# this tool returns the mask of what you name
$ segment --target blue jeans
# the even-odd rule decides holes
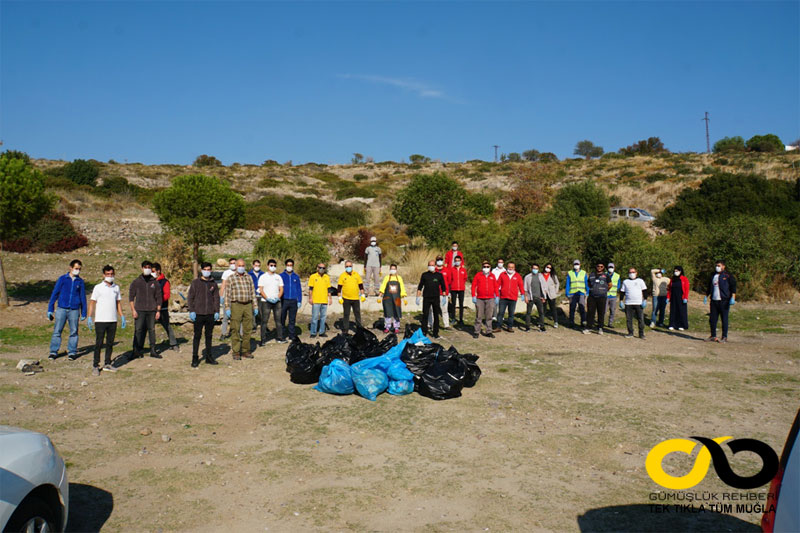
[[[66,323],[69,322],[69,334],[67,350],[69,355],[73,355],[77,353],[78,337],[78,329],[80,314],[80,309],[66,309],[58,307],[55,312],[54,329],[51,339],[49,351],[50,354],[57,354],[61,345],[62,332]]]
[[[312,304],[312,315],[310,327],[310,334],[313,335],[325,333],[325,323],[327,311],[327,304]]]
[[[498,314],[498,322],[501,326],[504,321],[505,311],[508,310],[509,317],[506,320],[506,324],[508,328],[512,328],[514,323],[514,317],[515,309],[517,301],[515,298],[514,300],[501,298],[499,299]]]

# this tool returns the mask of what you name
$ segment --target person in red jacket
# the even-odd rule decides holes
[[[507,263],[505,272],[500,273],[498,281],[499,291],[499,300],[498,325],[502,326],[504,321],[505,311],[508,310],[509,314],[506,324],[503,329],[509,333],[513,332],[514,314],[517,301],[524,292],[524,285],[523,278],[516,272],[515,263],[511,261]]]
[[[672,276],[668,284],[667,291],[667,300],[670,306],[669,327],[669,331],[677,328],[680,332],[688,328],[688,300],[690,287],[688,278],[684,274],[682,266],[675,266]]]
[[[456,257],[452,266],[446,269],[445,278],[450,291],[450,300],[448,306],[448,312],[454,322],[456,318],[456,302],[458,299],[458,309],[459,313],[458,320],[458,327],[464,327],[463,319],[464,297],[468,273],[462,262],[461,257]]]
[[[471,289],[472,301],[475,306],[476,312],[476,318],[472,337],[477,338],[479,333],[489,337],[494,337],[492,330],[492,321],[494,314],[494,309],[495,299],[499,296],[497,279],[491,272],[491,266],[488,261],[484,261],[482,265],[482,270],[476,274],[472,282]],[[485,325],[485,332],[482,330]]]
[[[455,257],[460,257],[462,266],[465,266],[465,263],[463,253],[459,250],[459,246],[457,242],[453,241],[451,249],[447,251],[444,257],[444,265],[447,267],[451,267],[454,263]]]

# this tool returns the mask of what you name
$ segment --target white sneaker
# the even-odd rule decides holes
[[[668,328],[670,331],[674,331],[675,328],[671,326]]]
[[[677,329],[680,331],[684,331],[684,328],[680,327]]]
[[[112,365],[105,365],[102,369],[102,371],[106,372],[110,372],[113,373],[117,372],[117,368]]]
[[[93,367],[92,371],[92,375],[95,376],[99,376],[100,374],[100,368],[98,367]]]
[[[603,329],[601,327],[598,331],[599,336],[600,335],[604,335]]]
[[[587,329],[583,329],[582,333],[585,334],[585,335],[590,333],[591,332]]]

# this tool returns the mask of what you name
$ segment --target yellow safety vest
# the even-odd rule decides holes
[[[618,273],[614,272],[611,278],[611,287],[609,287],[607,296],[613,298],[617,297],[618,287],[620,276]]]
[[[586,290],[585,279],[587,275],[585,271],[581,270],[576,274],[574,270],[571,270],[568,274],[570,281],[570,296],[578,292],[582,292],[586,295]]]

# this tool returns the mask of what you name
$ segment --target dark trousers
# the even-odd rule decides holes
[[[342,329],[344,333],[347,333],[350,324],[349,320],[351,309],[352,311],[357,325],[361,326],[360,300],[356,299],[355,300],[343,299],[343,312]]]
[[[292,339],[296,338],[295,328],[296,324],[296,316],[298,307],[296,299],[285,299],[281,301],[280,321],[282,328],[287,329],[289,338]],[[287,323],[287,316],[288,318],[288,326]]]
[[[448,304],[448,313],[452,321],[455,321],[456,317],[455,313],[456,307],[456,301],[458,298],[458,311],[459,309],[458,318],[459,322],[463,322],[464,298],[465,290],[461,290],[459,291],[450,291],[451,296],[450,301]]]
[[[552,315],[554,325],[558,325],[558,315],[557,304],[556,299],[547,298],[545,304],[546,307],[549,307]]]
[[[433,316],[433,323],[432,332],[433,336],[438,336],[439,330],[439,316],[441,312],[440,297],[426,298],[424,296],[422,307],[422,329],[423,335],[427,335],[428,329],[428,322],[427,318],[432,310]]]
[[[509,329],[513,327],[514,323],[514,316],[517,299],[511,300],[512,299],[499,298],[498,325],[502,325],[505,315],[507,309],[508,311],[508,317],[506,321],[506,325]]]
[[[628,334],[632,336],[634,332],[633,327],[633,318],[636,317],[638,324],[638,331],[640,337],[644,336],[644,309],[639,305],[631,305],[625,307]]]
[[[590,329],[594,327],[595,321],[595,316],[597,316],[598,329],[602,329],[604,324],[606,304],[607,296],[593,296],[589,295],[587,298],[588,317],[587,328]]]
[[[162,309],[160,312],[160,317],[158,322],[164,329],[167,333],[169,339],[169,343],[171,347],[177,346],[177,341],[172,327],[169,320],[169,311],[166,309]]]
[[[669,323],[670,327],[688,329],[688,304],[683,303],[682,300],[674,300],[670,300],[670,310]]]
[[[667,298],[666,296],[657,296],[655,300],[655,306],[652,313],[651,322],[655,319],[655,324],[663,325],[666,310]]]
[[[283,328],[281,322],[281,302],[272,303],[265,301],[258,301],[259,315],[261,322],[260,339],[262,343],[266,342],[269,331],[269,323],[270,315],[273,314],[276,330],[276,339],[283,340]]]
[[[99,367],[101,349],[105,344],[105,356],[104,365],[111,365],[111,357],[116,330],[117,326],[117,322],[95,322],[96,338],[96,342],[94,352],[93,367]]]
[[[717,328],[717,321],[721,316],[722,326],[722,337],[727,339],[728,329],[728,321],[730,306],[729,300],[711,300],[710,304],[710,316],[709,320],[711,336],[716,338]]]
[[[192,355],[194,359],[198,358],[200,342],[203,335],[203,329],[205,334],[205,355],[207,359],[211,358],[211,349],[213,330],[215,323],[213,314],[207,314],[203,315],[196,315],[193,327],[193,350]]]
[[[141,356],[143,351],[145,331],[147,331],[149,338],[151,355],[156,354],[156,344],[155,317],[156,311],[137,311],[138,316],[135,320],[135,328],[133,342],[133,352],[135,356]]]
[[[579,311],[581,321],[581,325],[585,324],[586,320],[586,312],[585,308],[583,304],[581,304],[581,299],[585,296],[579,293],[574,293],[569,299],[569,321],[571,326],[575,325],[574,324],[574,318],[576,305]]]
[[[530,329],[531,320],[531,316],[532,310],[535,305],[538,313],[539,323],[539,328],[544,331],[544,302],[542,302],[541,298],[533,298],[527,303],[526,308],[526,314],[525,319],[526,329]]]

